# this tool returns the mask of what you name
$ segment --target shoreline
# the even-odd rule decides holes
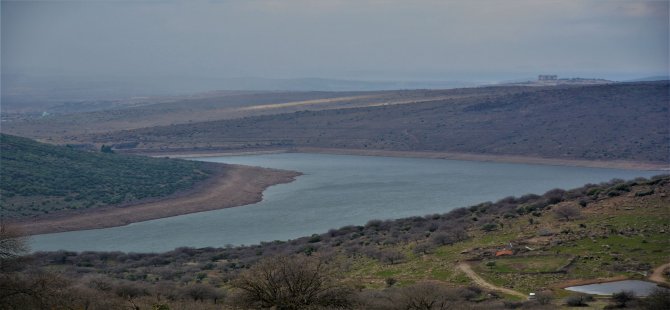
[[[371,150],[330,148],[302,147],[287,149],[242,150],[212,151],[199,152],[190,150],[180,150],[156,152],[143,152],[139,150],[133,153],[156,157],[166,156],[174,158],[211,157],[277,154],[286,153],[309,153],[342,155],[375,156],[409,158],[421,158],[455,160],[490,162],[546,165],[580,167],[637,170],[656,171],[670,171],[670,164],[617,160],[611,161],[597,160],[564,159],[514,155],[498,155],[465,153],[449,152],[415,151]]]
[[[237,165],[221,164],[219,168],[211,178],[184,192],[175,194],[158,200],[122,206],[108,206],[87,210],[68,212],[63,212],[50,216],[14,221],[8,223],[27,235],[33,235],[124,226],[133,223],[207,211],[243,206],[256,203],[262,201],[264,192],[268,187],[279,184],[289,183],[295,180],[301,173],[293,171]]]
[[[191,189],[155,200],[133,203],[126,205],[107,206],[89,210],[59,212],[58,214],[9,222],[27,234],[32,235],[123,226],[133,223],[212,210],[243,206],[260,202],[263,198],[263,191],[272,185],[289,183],[302,173],[293,171],[228,164],[217,164],[219,168],[212,177]],[[625,161],[604,161],[561,159],[510,155],[493,155],[443,152],[372,150],[301,147],[288,149],[234,150],[218,151],[170,150],[158,152],[135,150],[127,153],[157,157],[184,158],[230,156],[260,155],[290,153],[301,153],[412,158],[420,158],[509,163],[618,169],[670,171],[670,167],[662,164]]]
[[[670,263],[666,263],[661,265],[654,268],[652,273],[646,276],[641,278],[625,276],[622,275],[613,277],[606,278],[584,279],[574,279],[562,282],[555,286],[555,287],[563,289],[567,289],[568,287],[581,286],[593,284],[598,284],[622,281],[627,280],[637,280],[651,282],[655,283],[660,286],[666,287],[670,284],[662,278],[662,273],[666,268],[670,268]]]

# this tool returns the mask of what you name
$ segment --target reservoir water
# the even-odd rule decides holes
[[[574,188],[585,184],[607,181],[613,178],[629,179],[651,176],[662,172],[610,169],[430,159],[288,153],[282,154],[215,157],[193,159],[198,160],[296,170],[305,173],[293,183],[272,186],[264,192],[264,201],[252,205],[185,215],[136,223],[121,227],[39,235],[31,237],[31,246],[34,251],[47,250],[154,252],[171,250],[180,246],[198,247],[253,244],[263,241],[286,240],[323,232],[346,225],[361,225],[372,219],[388,219],[447,212],[455,208],[530,193],[541,194],[553,188]]]
[[[633,292],[637,296],[647,296],[656,289],[661,288],[655,283],[646,281],[634,280],[622,280],[624,281],[619,281],[587,285],[568,287],[565,288],[566,290],[589,294],[602,295],[610,295],[624,291]]]

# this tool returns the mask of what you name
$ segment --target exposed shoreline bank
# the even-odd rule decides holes
[[[67,212],[31,219],[17,221],[10,223],[28,235],[32,235],[123,226],[133,223],[199,212],[242,206],[260,202],[263,198],[263,191],[273,185],[293,182],[301,173],[293,171],[236,165],[221,164],[219,168],[212,177],[188,191],[154,201],[124,206],[109,206],[88,210]]]
[[[373,156],[416,158],[423,158],[457,160],[491,162],[529,164],[599,168],[642,170],[659,170],[670,171],[670,164],[616,160],[612,161],[598,160],[563,159],[513,155],[498,155],[463,153],[449,152],[409,151],[375,150],[302,147],[288,149],[268,149],[251,151],[247,150],[206,151],[182,150],[177,150],[157,152],[144,152],[140,151],[136,153],[155,157],[166,156],[175,158],[207,157],[249,155],[259,155],[285,153],[311,153],[345,155]]]

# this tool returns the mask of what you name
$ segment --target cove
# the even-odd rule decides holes
[[[616,178],[627,179],[653,176],[662,172],[612,169],[429,159],[317,154],[287,153],[281,154],[193,158],[199,160],[294,170],[304,173],[295,182],[273,186],[264,192],[264,200],[252,205],[185,215],[136,223],[120,227],[39,235],[30,238],[32,251],[64,250],[88,251],[161,252],[184,246],[193,247],[219,247],[229,245],[256,244],[262,241],[286,240],[323,232],[348,225],[361,225],[372,219],[388,219],[447,212],[455,208],[468,206],[487,201],[493,201],[509,196],[518,196],[529,193],[541,194],[553,188],[574,188],[589,183],[598,183]]]

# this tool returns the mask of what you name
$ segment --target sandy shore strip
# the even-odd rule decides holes
[[[218,152],[213,150],[202,152],[183,150],[165,150],[161,152],[143,151],[139,150],[132,153],[147,155],[154,157],[188,158],[195,157],[211,157],[245,155],[258,155],[288,153],[311,153],[368,156],[444,159],[455,160],[512,163],[583,167],[640,170],[649,170],[670,171],[670,163],[657,163],[617,160],[608,161],[602,160],[561,159],[514,155],[499,155],[466,153],[446,152],[412,151],[373,150],[330,148],[298,147],[290,149],[252,150],[227,150]]]
[[[339,154],[348,155],[373,156],[403,157],[416,158],[426,158],[490,162],[534,164],[601,168],[631,169],[634,170],[661,170],[670,171],[670,163],[652,163],[628,161],[606,161],[563,159],[511,155],[498,155],[478,154],[446,152],[406,151],[372,150],[344,149],[322,148],[303,147],[295,149],[294,152],[311,153]]]
[[[87,210],[72,212],[68,211],[34,219],[24,220],[11,223],[23,232],[30,235],[121,226],[132,223],[193,213],[241,206],[256,203],[262,200],[264,190],[273,185],[293,182],[301,173],[292,171],[237,165],[221,164],[213,176],[203,182],[187,192],[180,193],[155,201],[125,206],[108,206]]]

